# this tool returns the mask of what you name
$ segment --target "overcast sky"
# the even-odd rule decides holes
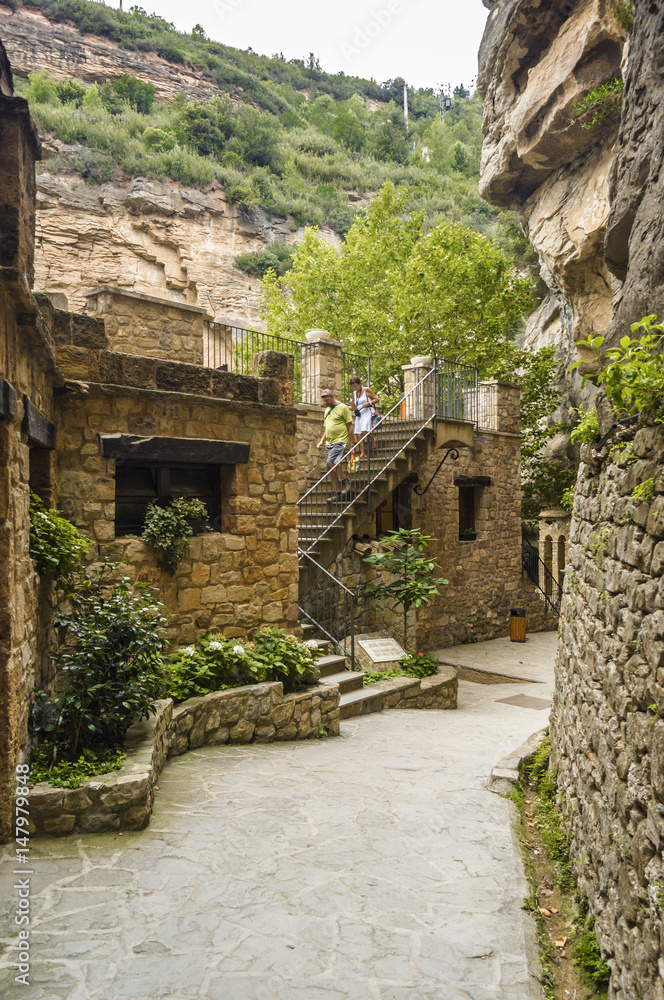
[[[479,0],[337,0],[333,4],[308,0],[201,0],[143,0],[144,7],[171,21],[181,30],[189,30],[199,22],[211,38],[239,48],[250,48],[261,54],[283,53],[286,58],[303,58],[313,51],[326,71],[384,80],[402,75],[414,87],[435,87],[441,84],[470,84],[477,74],[477,53],[488,11]]]

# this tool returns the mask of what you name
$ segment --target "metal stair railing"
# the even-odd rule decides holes
[[[341,655],[348,656],[351,662],[351,670],[355,670],[355,594],[337,578],[317,562],[309,553],[299,550],[300,568],[299,606],[300,613],[319,629]]]
[[[301,548],[308,553],[338,525],[342,524],[346,514],[360,502],[365,504],[367,512],[371,512],[372,488],[392,464],[424,430],[430,427],[435,428],[437,413],[436,399],[437,371],[435,367],[378,421],[362,443],[358,442],[345,454],[342,462],[335,469],[328,470],[298,501]],[[356,467],[344,484],[343,496],[338,497],[334,488],[336,478],[343,479],[343,466],[352,460]],[[366,459],[358,459],[363,445],[366,453]]]
[[[562,590],[561,586],[539,555],[539,550],[523,535],[522,540],[522,569],[541,592],[547,608],[555,614],[559,616],[561,606]]]

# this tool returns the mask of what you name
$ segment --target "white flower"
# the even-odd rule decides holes
[[[190,656],[194,655],[196,649],[192,646],[187,646],[180,649],[181,654],[185,655]]]
[[[213,640],[209,644],[209,649],[215,651],[222,650],[223,647],[221,643]]]
[[[237,655],[242,655],[246,652],[243,646],[239,644],[236,644],[233,648],[233,652]]]
[[[318,641],[315,639],[308,639],[302,644],[306,647],[311,648],[317,648],[318,646]]]

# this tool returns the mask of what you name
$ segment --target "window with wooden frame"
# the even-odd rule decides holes
[[[221,516],[221,466],[208,464],[194,465],[181,465],[140,461],[135,463],[117,461],[115,473],[115,535],[140,534],[149,502],[156,501],[164,505],[175,498],[200,499],[206,504],[211,524],[219,524]]]

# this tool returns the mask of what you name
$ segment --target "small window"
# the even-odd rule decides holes
[[[472,485],[458,486],[459,492],[459,540],[475,540],[476,536],[475,519],[476,515],[475,504],[475,486]]]
[[[198,466],[171,466],[159,463],[146,464],[116,463],[116,491],[115,530],[116,536],[141,533],[149,502],[156,501],[165,504],[177,497],[198,498],[206,504],[210,520],[218,524],[221,513],[220,483],[221,479],[221,467],[212,465]]]

